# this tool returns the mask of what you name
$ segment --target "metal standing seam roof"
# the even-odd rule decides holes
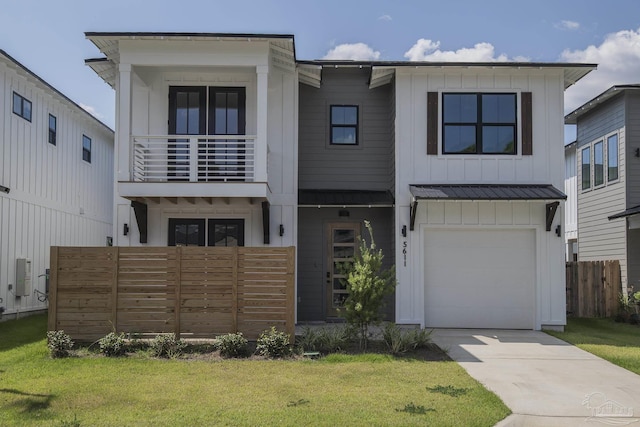
[[[395,201],[390,191],[351,190],[309,190],[299,189],[298,202],[299,206],[310,206],[314,207],[319,206],[393,206]]]
[[[626,217],[638,214],[640,214],[640,205],[633,207],[614,215],[608,217],[609,220]]]
[[[564,193],[551,185],[541,184],[450,184],[428,185],[417,185],[410,185],[410,192],[416,200],[565,200],[567,197]]]

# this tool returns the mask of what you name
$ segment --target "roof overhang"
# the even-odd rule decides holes
[[[442,184],[438,185],[410,185],[410,192],[415,200],[469,200],[473,201],[490,200],[494,201],[507,200],[566,200],[567,196],[561,191],[551,185],[541,184]]]
[[[395,202],[393,196],[390,191],[352,190],[310,190],[300,189],[298,193],[298,203],[299,207],[312,207],[316,208],[327,207],[349,207],[353,208],[358,207],[364,207],[368,208],[375,207],[393,207]]]
[[[629,217],[640,214],[640,205],[633,207],[626,210],[622,212],[609,216],[608,219],[611,220],[621,218]]]
[[[261,34],[239,33],[221,33],[161,32],[86,32],[84,36],[95,45],[105,57],[96,59],[89,59],[84,62],[89,66],[113,88],[115,84],[115,77],[117,70],[116,64],[120,62],[119,42],[125,40],[139,40],[202,41],[214,41],[269,42],[270,50],[274,65],[290,70],[294,69],[296,63],[294,35],[284,34]]]
[[[577,124],[578,118],[614,97],[628,90],[636,90],[640,89],[640,84],[631,84],[627,85],[619,85],[613,86],[587,102],[570,113],[565,116],[565,124]]]

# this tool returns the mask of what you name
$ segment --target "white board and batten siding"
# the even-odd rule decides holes
[[[45,272],[49,267],[50,245],[104,246],[112,231],[113,171],[113,131],[12,59],[0,53],[0,185],[9,188],[9,193],[0,192],[0,296],[6,315],[47,308],[43,295],[34,291],[45,292]],[[18,258],[30,259],[32,271],[30,296],[16,297],[16,262]],[[32,102],[31,122],[13,112],[13,92]],[[56,146],[48,142],[50,113],[57,118]],[[84,161],[82,149],[83,135],[91,138],[91,163]]]
[[[564,188],[563,117],[563,69],[531,69],[447,68],[439,69],[399,69],[396,75],[396,114],[395,133],[397,162],[396,175],[396,250],[398,287],[396,293],[396,322],[445,327],[490,327],[536,329],[544,327],[561,327],[566,323],[564,269],[564,238],[546,230],[545,201],[419,201],[414,230],[403,237],[401,231],[403,226],[409,227],[411,193],[409,184],[550,184],[559,190]],[[442,93],[455,92],[516,93],[519,115],[521,93],[532,92],[533,155],[522,155],[522,128],[517,126],[518,154],[506,156],[476,155],[442,155],[442,113],[440,108],[438,119],[438,155],[427,155],[427,92],[437,92],[440,101]],[[552,225],[552,231],[559,225],[564,229],[563,201]],[[523,242],[526,247],[518,248],[519,258],[509,259],[512,247]],[[489,286],[496,274],[505,280],[500,286]],[[469,246],[451,244],[467,235]],[[448,314],[437,313],[437,305],[450,307]],[[523,275],[516,274],[513,265],[519,265]],[[454,290],[453,281],[460,285]]]
[[[565,218],[565,225],[564,230],[566,250],[567,257],[567,261],[573,261],[572,257],[574,253],[573,242],[577,240],[578,231],[577,230],[577,169],[576,142],[565,146],[565,171],[564,192],[567,196],[564,212]]]

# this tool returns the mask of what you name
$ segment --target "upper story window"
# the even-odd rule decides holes
[[[92,143],[91,138],[90,138],[85,135],[83,135],[82,148],[82,156],[83,160],[89,163],[91,163]]]
[[[607,138],[607,181],[613,181],[617,180],[619,176],[618,167],[619,158],[618,153],[618,135],[614,134]]]
[[[57,118],[51,114],[49,114],[49,121],[48,142],[53,145],[55,146],[57,143]]]
[[[358,106],[348,105],[332,105],[330,113],[331,130],[330,133],[330,143],[336,145],[358,145]]]
[[[444,93],[443,98],[442,116],[443,140],[443,154],[516,154],[517,117],[516,100],[516,94],[512,93]]]
[[[594,155],[594,187],[600,186],[604,184],[604,160],[603,141],[599,141],[593,145]]]
[[[581,178],[582,186],[582,190],[586,190],[591,188],[591,147],[587,147],[582,150],[581,168],[582,180]]]
[[[32,103],[28,100],[15,92],[13,92],[13,113],[25,119],[30,122],[32,118]]]

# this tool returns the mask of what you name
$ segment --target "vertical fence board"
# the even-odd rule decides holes
[[[57,302],[58,304],[57,296],[58,274],[58,247],[53,246],[50,250],[49,296],[48,317],[48,330],[50,331],[57,330]]]
[[[610,317],[616,315],[618,296],[621,292],[620,269],[619,260],[611,261],[571,262],[566,263],[567,295],[567,313],[577,317]]]
[[[174,313],[175,335],[180,338],[181,332],[181,294],[182,282],[181,278],[182,270],[182,247],[178,246],[179,247],[175,247],[176,257],[176,279],[175,294]]]
[[[118,299],[118,282],[119,260],[119,247],[113,247],[112,258],[113,265],[112,266],[112,278],[111,301],[112,306],[111,309],[111,321],[114,329],[116,329],[118,324]]]

